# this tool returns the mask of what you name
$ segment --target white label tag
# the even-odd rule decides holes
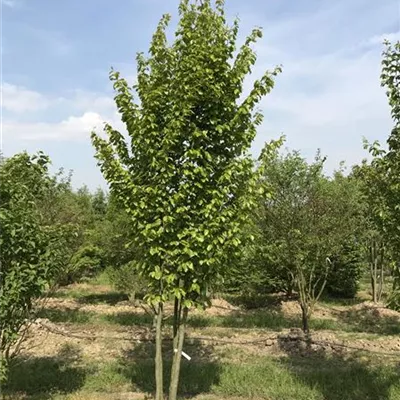
[[[190,361],[191,359],[191,357],[183,351],[182,350],[182,355],[188,360]]]

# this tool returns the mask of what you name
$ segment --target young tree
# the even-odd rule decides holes
[[[385,233],[385,228],[384,219],[386,206],[385,205],[385,199],[386,183],[383,159],[384,152],[380,147],[378,142],[375,142],[371,145],[365,142],[364,147],[369,149],[369,152],[373,155],[373,159],[370,164],[365,160],[359,165],[353,167],[352,175],[356,184],[360,187],[361,194],[360,201],[363,213],[363,221],[364,229],[363,240],[365,257],[368,265],[371,285],[372,302],[380,302],[384,289],[384,282],[385,270],[390,261],[390,251]]]
[[[163,17],[153,37],[148,58],[141,54],[137,55],[138,75],[133,92],[118,72],[112,71],[110,76],[117,94],[115,100],[129,135],[129,144],[122,134],[106,124],[107,141],[93,132],[92,139],[102,172],[129,215],[134,233],[132,245],[141,249],[141,258],[136,260],[139,269],[149,282],[148,301],[155,306],[157,315],[156,338],[156,400],[161,399],[163,395],[161,342],[162,336],[163,305],[171,295],[175,300],[174,350],[169,399],[176,399],[186,320],[190,307],[204,304],[207,299],[206,289],[223,271],[228,259],[240,245],[238,235],[247,210],[252,206],[249,197],[253,174],[253,163],[248,151],[262,117],[254,108],[261,98],[271,90],[274,76],[280,69],[265,73],[255,84],[249,94],[240,102],[244,79],[257,59],[250,45],[262,36],[260,29],[255,29],[247,39],[235,58],[238,19],[231,27],[226,24],[223,0],[217,0],[214,8],[209,0],[191,2],[185,0],[179,6],[180,19],[173,44],[168,46],[165,31],[170,19],[168,15]]]
[[[91,199],[91,206],[96,217],[101,220],[105,217],[107,210],[107,197],[103,190],[99,187],[94,194]]]
[[[386,207],[384,215],[384,224],[388,243],[390,243],[394,256],[394,261],[392,273],[394,280],[392,293],[388,304],[393,308],[400,309],[400,202],[400,40],[393,44],[385,42],[386,47],[383,53],[381,81],[382,85],[386,88],[394,126],[387,141],[388,149],[383,158],[383,168],[385,172],[385,180],[387,184],[384,192]]]
[[[65,253],[73,236],[72,226],[48,225],[41,211],[41,205],[53,181],[49,178],[47,170],[49,158],[41,153],[32,157],[25,153],[21,153],[9,158],[0,165],[0,329],[0,383],[6,380],[9,360],[18,354],[21,344],[25,337],[27,322],[35,317],[35,300],[44,293],[59,276]]]
[[[364,162],[362,166],[355,169],[365,183],[364,189],[369,203],[369,215],[372,219],[373,231],[370,254],[372,292],[374,301],[378,300],[380,288],[376,288],[376,280],[380,281],[379,286],[383,288],[383,273],[385,261],[388,253],[392,258],[392,274],[394,278],[393,290],[388,303],[391,307],[400,309],[400,186],[400,60],[400,41],[393,45],[386,40],[382,62],[381,85],[386,88],[394,126],[387,140],[388,149],[384,150],[376,140],[373,144],[364,143],[364,147],[368,149],[373,158],[370,164]]]
[[[324,160],[317,154],[315,163],[309,164],[295,151],[282,156],[276,151],[274,155],[269,154],[266,158],[261,157],[263,180],[262,184],[272,193],[272,197],[264,197],[259,206],[259,224],[266,250],[266,257],[276,265],[280,278],[287,283],[288,290],[293,287],[297,292],[302,312],[303,331],[309,332],[309,321],[314,307],[325,287],[334,258],[341,254],[343,244],[352,239],[355,220],[353,193],[349,183],[337,173],[334,179],[329,179],[322,174]]]

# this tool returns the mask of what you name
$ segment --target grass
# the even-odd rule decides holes
[[[22,358],[16,360],[11,366],[9,380],[5,389],[6,394],[14,394],[21,392],[29,396],[30,399],[52,399],[55,393],[70,393],[79,390],[84,384],[87,373],[85,367],[79,364],[80,352],[76,348],[66,345],[61,348],[56,356],[52,357],[39,357],[26,359]]]
[[[282,346],[279,355],[265,354],[263,348],[232,345],[209,345],[192,339],[185,342],[185,351],[192,356],[191,362],[183,359],[179,391],[184,399],[209,400],[232,399],[300,400],[400,400],[400,366],[379,357],[373,358],[358,354],[352,357],[322,353],[314,351],[300,355]],[[83,358],[80,343],[63,345],[53,357],[20,358],[13,367],[8,385],[4,389],[10,399],[99,400],[121,399],[123,393],[140,396],[154,391],[154,346],[151,342],[129,343],[119,351],[120,356],[110,361],[103,359],[96,361],[85,353]],[[262,335],[268,332],[302,326],[298,316],[285,316],[276,305],[274,298],[266,299],[267,308],[233,312],[227,315],[191,314],[187,325],[203,336],[215,336],[222,331],[224,338],[244,334]],[[394,318],[388,317],[375,318],[373,313],[363,309],[357,310],[345,309],[356,302],[339,299],[324,299],[323,304],[330,309],[331,319],[312,318],[311,329],[335,331],[337,337],[356,338],[362,333],[363,339],[376,340],[385,335],[400,335],[400,326]],[[99,327],[106,325],[112,329],[119,326],[151,326],[152,316],[139,312],[117,312],[110,314],[76,309],[69,310],[49,308],[42,311],[40,317],[47,318],[53,322],[75,324],[74,331],[87,324]],[[111,306],[126,299],[126,295],[105,288],[107,276],[92,280],[85,287],[73,286],[62,291],[62,296],[73,297],[79,304],[107,304]],[[168,389],[170,361],[172,351],[170,341],[164,341],[165,389]],[[334,306],[341,306],[341,310],[335,310]]]
[[[124,326],[143,325],[147,326],[153,321],[152,316],[147,314],[130,312],[124,312],[109,314],[104,314],[76,309],[66,309],[44,308],[38,315],[39,317],[48,319],[54,323],[90,324],[93,325],[120,325]]]
[[[299,317],[288,317],[276,311],[264,309],[245,313],[240,313],[223,316],[215,316],[204,314],[192,314],[188,320],[188,326],[195,328],[215,327],[257,329],[266,329],[276,331],[296,327],[301,328],[301,321]],[[363,310],[345,311],[339,314],[337,320],[325,318],[324,319],[312,318],[309,325],[312,330],[327,330],[347,332],[358,332],[385,335],[400,335],[400,325],[395,317],[389,317],[381,318],[378,322],[374,315]],[[124,312],[105,314],[85,311],[77,309],[67,310],[49,308],[41,311],[39,317],[46,318],[55,323],[96,324],[102,324],[127,326],[138,325],[148,325],[152,323],[152,317],[148,314],[132,312]],[[165,322],[171,324],[171,318]]]
[[[258,356],[248,357],[245,362],[235,363],[226,360],[221,362],[211,361],[206,359],[194,362],[183,360],[179,391],[186,397],[208,394],[216,396],[215,398],[238,397],[245,399],[256,398],[272,400],[400,400],[400,375],[397,366],[369,365],[353,359],[348,360],[338,357],[323,356],[298,357],[292,356],[279,359]],[[53,398],[66,399],[70,393],[115,393],[123,391],[131,391],[150,392],[154,391],[153,361],[148,359],[139,359],[135,361],[126,358],[110,363],[73,366],[60,359],[46,359],[38,358],[19,365],[12,375],[6,393],[24,392],[32,399],[49,399]],[[168,388],[170,362],[166,360],[165,387]]]

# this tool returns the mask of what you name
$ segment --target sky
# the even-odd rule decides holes
[[[151,37],[162,14],[172,14],[170,37],[177,22],[178,0],[1,0],[1,34],[2,150],[6,157],[24,150],[31,152],[42,150],[51,157],[54,169],[73,170],[73,186],[78,187],[85,184],[92,190],[107,187],[96,164],[89,134],[94,129],[101,131],[104,120],[119,128],[121,124],[114,105],[112,85],[108,78],[110,66],[117,70],[133,84],[135,79],[135,56],[138,51],[147,52]],[[252,75],[245,81],[245,90],[249,90],[252,82],[266,70],[282,63],[284,71],[277,77],[275,88],[260,104],[265,119],[251,148],[256,158],[265,142],[285,134],[287,147],[298,150],[311,161],[318,148],[327,157],[326,170],[331,173],[344,159],[349,167],[368,156],[362,145],[362,139],[385,141],[391,129],[390,109],[379,79],[384,38],[394,41],[400,39],[400,0],[226,0],[226,12],[230,22],[238,15],[240,22],[239,45],[254,26],[262,27],[264,35],[255,47],[257,62]]]

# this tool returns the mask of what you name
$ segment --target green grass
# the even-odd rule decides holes
[[[94,325],[120,325],[124,326],[141,325],[145,325],[147,326],[152,323],[153,319],[151,315],[131,312],[125,312],[109,314],[105,314],[73,309],[63,309],[63,310],[51,308],[40,310],[42,311],[37,315],[41,318],[46,318],[55,323],[91,324]]]
[[[86,311],[71,309],[63,309],[63,310],[52,308],[45,308],[38,313],[38,317],[42,318],[46,318],[55,323],[74,323],[78,324],[89,323],[94,323],[98,319],[98,315],[94,312],[90,312]]]
[[[111,285],[109,273],[107,269],[100,272],[100,273],[93,277],[88,279],[87,282],[87,283],[95,286],[98,285]]]
[[[185,351],[192,356],[191,362],[183,359],[179,391],[184,398],[216,400],[224,399],[309,400],[400,400],[400,365],[385,361],[382,357],[361,362],[361,358],[346,359],[340,356],[314,353],[302,356],[290,353],[280,358],[262,355],[256,351],[234,345],[214,347],[189,339],[185,344]],[[95,399],[96,394],[118,398],[118,392],[139,392],[146,393],[154,391],[154,347],[152,343],[144,342],[135,345],[112,362],[97,362],[81,356],[79,347],[65,344],[55,357],[40,357],[28,359],[13,367],[5,392],[15,399],[18,394],[25,395],[24,399],[40,400]],[[212,328],[224,328],[224,337],[244,329],[262,334],[265,330],[274,331],[301,326],[300,317],[287,317],[275,306],[273,297],[258,300],[270,305],[263,309],[254,309],[223,316],[214,316],[204,313],[191,314],[188,322],[189,328],[202,328],[202,335],[216,336],[219,330]],[[334,306],[351,306],[359,300],[325,299],[321,302],[330,309],[336,319],[311,319],[310,330],[329,330],[337,332],[337,337],[356,337],[362,333],[364,339],[377,339],[383,335],[400,335],[400,326],[396,319],[389,317],[377,319],[369,310],[334,310]],[[64,323],[119,326],[149,326],[152,322],[152,316],[133,311],[105,314],[80,310],[44,309],[40,316],[57,323]],[[96,285],[108,285],[106,275],[90,282],[91,288],[72,287],[62,292],[61,296],[74,298],[81,304],[114,304],[126,299],[126,295],[113,291],[96,290]],[[165,389],[168,389],[171,348],[171,342],[164,340],[165,372]]]
[[[127,389],[131,389],[131,381],[124,373],[123,368],[116,362],[115,363],[95,364],[90,364],[87,369],[88,371],[84,384],[82,387],[82,391],[93,392],[110,393]]]
[[[279,331],[286,328],[301,327],[301,322],[300,317],[288,317],[283,314],[264,309],[250,312],[252,313],[223,316],[193,315],[189,317],[188,325],[195,328],[208,327],[243,328],[252,329],[259,328]],[[325,319],[311,318],[310,325],[310,330],[326,330],[350,332],[361,332],[385,335],[395,335],[400,334],[400,325],[395,317],[389,317],[383,318],[379,321],[374,317],[363,311],[358,311],[353,313],[343,313],[337,320],[324,318]]]
[[[192,314],[188,320],[188,326],[194,328],[215,327],[257,329],[266,329],[276,331],[296,327],[301,328],[301,321],[299,317],[287,317],[278,312],[264,309],[245,313],[239,313],[226,316],[213,316],[205,314]],[[395,317],[388,317],[378,320],[371,314],[363,310],[338,313],[338,320],[311,318],[310,325],[311,330],[327,330],[349,332],[359,332],[386,335],[400,335],[400,325]],[[104,314],[79,310],[63,310],[51,308],[40,311],[39,317],[46,318],[55,323],[98,324],[104,324],[128,326],[137,325],[148,325],[152,323],[152,317],[147,314],[131,312],[125,312],[109,314]],[[170,325],[171,318],[165,322]]]
[[[320,356],[272,358],[253,355],[240,362],[225,361],[219,362],[203,359],[192,361],[183,360],[179,391],[185,398],[198,395],[213,394],[216,398],[239,397],[245,399],[256,398],[272,400],[400,400],[400,374],[397,366],[371,365],[354,360],[348,360],[338,357]],[[126,391],[154,392],[153,360],[139,358],[135,360],[126,358],[110,363],[69,365],[65,360],[40,358],[25,362],[14,369],[6,393],[11,395],[18,392],[27,394],[31,399],[40,399],[63,398],[72,393],[114,393]],[[168,388],[170,360],[165,361],[165,387]]]

